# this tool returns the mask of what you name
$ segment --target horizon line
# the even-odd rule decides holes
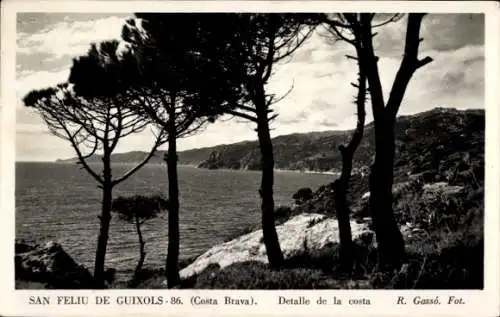
[[[406,114],[402,114],[397,116],[398,118],[411,116],[421,114],[438,110],[445,111],[458,111],[460,112],[477,110],[486,112],[486,108],[473,108],[459,109],[455,107],[450,107],[436,106],[436,107],[423,111],[414,113]],[[190,147],[176,152],[179,153],[195,150],[200,150],[223,146],[227,146],[232,145],[249,142],[255,142],[259,140],[256,136],[255,139],[249,139],[235,142],[231,143],[222,143],[208,146],[198,147]],[[345,132],[353,130],[353,128],[349,129],[344,129],[316,130],[312,130],[305,132],[296,132],[292,133],[280,134],[272,137],[272,139],[282,136],[297,135],[301,135],[313,133]],[[78,159],[74,156],[66,158],[44,159],[37,160],[27,159],[19,159],[15,158],[15,163],[39,163],[43,162],[50,163],[55,163],[60,160],[61,161],[69,160],[74,159]],[[132,150],[128,151],[112,153],[112,155],[127,154],[135,152],[144,153],[148,153],[148,150]],[[373,123],[373,119],[365,124],[365,127]],[[163,151],[167,151],[167,149],[157,149],[156,153]],[[102,154],[95,154],[92,156],[98,156]]]

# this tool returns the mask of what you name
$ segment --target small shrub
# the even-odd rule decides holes
[[[112,205],[112,211],[118,213],[120,217],[126,221],[134,224],[138,235],[139,251],[139,260],[135,270],[135,275],[139,275],[146,257],[145,246],[145,242],[142,235],[141,226],[146,220],[156,218],[158,214],[168,209],[169,205],[168,201],[159,195],[149,196],[136,195],[131,197],[124,197],[120,196],[113,200]]]
[[[275,221],[278,222],[282,223],[289,219],[292,214],[292,210],[290,207],[286,206],[278,206],[275,210]]]
[[[313,192],[311,188],[306,187],[304,188],[300,188],[292,197],[297,205],[301,204],[313,198]]]
[[[164,282],[165,280],[165,270],[162,268],[154,269],[150,269],[146,268],[135,274],[133,278],[130,280],[126,286],[126,288],[143,289],[158,289],[165,288]]]
[[[285,261],[285,267],[290,269],[295,268],[303,268],[318,269],[324,272],[331,272],[337,261],[339,257],[339,252],[340,248],[339,244],[330,243],[321,250],[309,250],[304,254],[300,254],[290,258]]]

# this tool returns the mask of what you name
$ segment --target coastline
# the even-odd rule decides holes
[[[310,170],[290,169],[274,168],[274,172],[285,173],[291,173],[314,174],[337,175],[340,175],[340,172],[332,171]],[[212,169],[201,167],[196,166],[198,165],[190,164],[181,164],[178,166],[186,167],[190,167],[203,170],[213,170],[230,171],[234,171],[257,172],[261,172],[261,170],[255,169],[250,169],[238,168],[240,169],[220,168]]]
[[[309,174],[317,174],[336,175],[340,175],[340,171],[333,171],[311,170],[289,169],[275,168],[274,171],[277,172],[300,173]],[[260,172],[260,170],[247,169],[241,168],[238,169],[224,168],[208,169],[210,168],[199,167],[199,164],[178,164],[178,167],[187,168],[191,168],[203,170],[210,170],[233,171],[241,171],[256,172]],[[16,161],[16,163],[48,163],[70,165],[74,165],[78,162],[63,161],[59,161]],[[134,162],[117,162],[112,164],[128,166],[137,164]],[[165,163],[154,162],[150,162],[145,165],[148,166],[158,166],[165,165]],[[89,164],[100,164],[100,162],[89,162]]]

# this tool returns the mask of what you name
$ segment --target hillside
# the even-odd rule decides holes
[[[458,158],[461,152],[470,152],[471,157],[484,156],[484,131],[485,123],[484,110],[467,110],[463,111],[449,108],[436,108],[428,111],[408,116],[400,116],[397,121],[396,128],[396,168],[404,166],[415,172],[436,168],[439,160],[439,156],[449,156],[453,151]],[[279,169],[326,171],[340,169],[341,159],[337,147],[347,141],[352,131],[326,131],[278,136],[273,139],[275,158],[275,167]],[[260,154],[257,141],[247,141],[226,145],[222,145],[179,152],[179,163],[213,169],[221,168],[258,170],[260,166]],[[369,165],[372,159],[373,151],[374,131],[372,122],[366,126],[365,135],[356,153],[354,166],[358,168]],[[113,155],[113,162],[126,163],[137,162],[144,157],[145,153],[137,151]],[[160,151],[149,163],[161,163],[164,152]],[[100,158],[96,156],[91,159],[97,162]],[[75,159],[59,161],[60,162],[71,162]],[[429,156],[435,157],[429,161]]]

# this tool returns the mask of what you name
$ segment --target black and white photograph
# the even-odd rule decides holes
[[[482,290],[485,286],[485,179],[489,176],[485,163],[485,81],[485,17],[484,13],[400,12],[340,11],[333,6],[325,12],[128,12],[20,12],[16,13],[15,64],[15,117],[15,255],[15,290],[155,289],[280,290],[332,289],[337,290]]]

